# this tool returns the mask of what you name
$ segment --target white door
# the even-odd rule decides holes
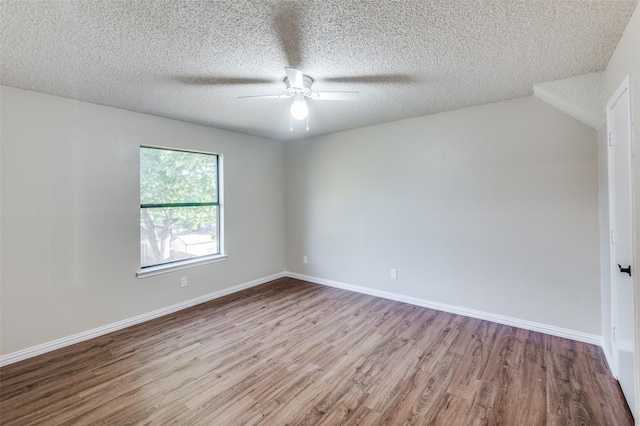
[[[633,275],[638,273],[633,264],[632,216],[633,206],[631,187],[631,133],[630,110],[629,77],[627,77],[607,105],[607,116],[609,179],[610,230],[612,305],[612,324],[614,328],[612,333],[613,369],[633,414],[637,420],[635,393],[634,353],[635,341],[634,310],[634,294]]]

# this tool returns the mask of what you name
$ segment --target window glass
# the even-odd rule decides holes
[[[195,258],[220,254],[219,224],[220,210],[218,183],[218,156],[214,154],[199,153],[148,147],[140,147],[140,201],[141,207],[140,234],[141,268],[179,262]]]

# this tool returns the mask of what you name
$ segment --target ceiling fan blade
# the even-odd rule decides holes
[[[219,85],[233,85],[256,84],[273,83],[273,80],[258,78],[247,78],[229,77],[191,76],[177,76],[172,79],[183,84],[198,86]]]
[[[285,67],[285,71],[291,87],[295,89],[300,89],[300,90],[304,89],[304,83],[303,74],[300,70],[293,68]]]
[[[321,79],[324,82],[351,83],[411,83],[415,81],[415,79],[409,75],[405,74],[380,74],[376,75],[364,75],[358,76],[338,77]]]
[[[238,98],[248,98],[267,99],[280,99],[289,98],[293,96],[289,94],[280,94],[278,95],[265,95],[245,96],[241,96]]]
[[[309,97],[315,100],[332,100],[349,101],[353,101],[358,100],[359,96],[359,92],[351,91],[338,91],[334,92],[314,92],[309,95]]]
[[[293,67],[297,67],[301,65],[301,46],[300,41],[302,38],[302,32],[300,26],[301,18],[300,9],[292,2],[288,2],[276,11],[273,23],[281,46],[287,59],[287,65]]]

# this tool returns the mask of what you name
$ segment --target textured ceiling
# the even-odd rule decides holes
[[[0,84],[283,140],[289,140],[530,95],[535,84],[603,70],[638,0],[499,0],[257,1],[242,0],[220,1],[101,1],[1,0],[0,5]],[[309,132],[301,122],[294,122],[294,132],[289,132],[289,99],[238,99],[239,96],[285,93],[284,66],[297,67],[314,79],[313,90],[361,92],[358,102],[310,101]]]

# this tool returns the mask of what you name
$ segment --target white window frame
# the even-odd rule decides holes
[[[219,254],[204,256],[163,264],[146,267],[140,267],[136,273],[137,278],[142,278],[195,267],[207,264],[214,263],[226,260],[228,257],[225,250],[224,239],[224,172],[224,162],[222,154],[210,152],[149,145],[141,145],[140,148],[146,148],[161,149],[173,151],[179,151],[197,154],[216,155],[217,159],[218,215],[218,223],[217,236],[219,247]],[[137,185],[140,187],[140,180]],[[139,257],[139,264],[141,260]]]

